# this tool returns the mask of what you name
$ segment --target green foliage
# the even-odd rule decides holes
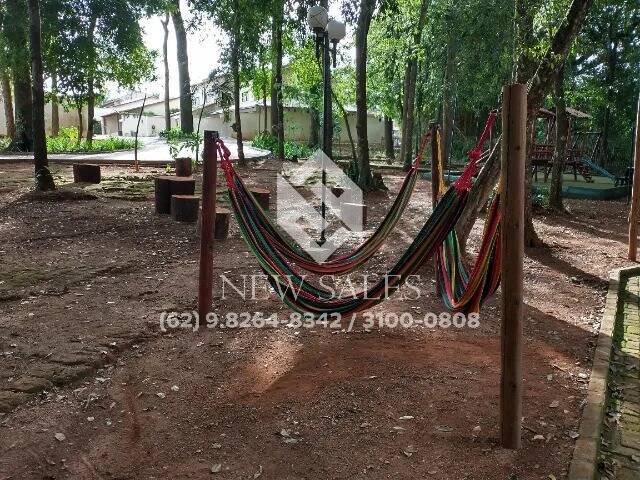
[[[47,149],[49,153],[89,153],[110,152],[122,150],[129,150],[134,148],[136,142],[132,139],[127,139],[119,137],[111,137],[100,139],[94,139],[90,147],[85,140],[78,142],[77,129],[73,128],[62,128],[58,136],[54,137],[47,137]]]
[[[187,155],[197,162],[198,159],[196,157],[199,150],[199,146],[203,139],[203,137],[199,132],[187,133],[183,132],[180,128],[173,128],[169,130],[164,130],[159,133],[160,137],[165,138],[169,147],[170,155],[174,159]]]
[[[285,159],[303,158],[307,158],[313,153],[313,149],[299,142],[288,140],[284,144],[285,150]],[[251,144],[253,147],[274,152],[277,147],[277,138],[269,133],[261,133],[254,138]]]

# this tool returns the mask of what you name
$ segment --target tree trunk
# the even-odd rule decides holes
[[[525,245],[530,247],[542,245],[542,241],[537,234],[533,225],[531,197],[531,163],[530,150],[532,145],[534,123],[536,114],[548,93],[552,82],[559,67],[564,64],[569,49],[582,27],[593,0],[573,0],[562,24],[555,34],[548,49],[540,62],[533,61],[527,56],[534,47],[535,36],[527,37],[522,39],[524,55],[519,59],[518,80],[524,83],[530,82],[530,87],[528,95],[527,146],[525,191],[526,197],[524,213],[525,231]],[[533,28],[529,29],[527,23],[533,25],[533,14],[519,15],[521,19],[526,16],[527,24],[521,25],[520,32],[532,32]],[[523,9],[531,10],[532,6],[523,2],[518,2],[519,13],[523,13]]]
[[[93,137],[93,126],[95,111],[95,82],[93,74],[92,72],[88,77],[87,100],[87,124],[86,141],[88,149],[91,149]],[[96,24],[97,24],[97,18],[95,15],[91,17],[90,24],[88,28],[87,37],[89,45],[89,50],[91,57],[89,60],[90,65],[93,65],[93,68],[97,68],[96,61],[97,54],[96,54],[94,41]]]
[[[170,94],[170,80],[168,56],[168,43],[169,31],[168,27],[169,21],[169,13],[165,13],[165,18],[161,21],[164,33],[163,40],[163,55],[164,77],[164,106],[165,126],[165,130],[168,131],[171,129]]]
[[[87,148],[91,149],[92,145],[93,135],[93,126],[95,107],[95,101],[94,82],[93,78],[89,78],[88,92],[87,97],[87,127],[86,138]]]
[[[171,15],[174,27],[176,38],[177,57],[180,92],[180,120],[182,133],[193,133],[194,129],[193,120],[193,110],[189,69],[188,48],[186,32],[180,9],[179,0],[173,0]]]
[[[385,150],[385,154],[387,159],[390,163],[395,160],[395,156],[393,136],[393,119],[385,114],[384,119],[384,134]]]
[[[556,111],[556,122],[555,151],[552,166],[549,202],[550,207],[560,211],[564,210],[562,195],[562,184],[564,167],[569,126],[566,110],[564,83],[564,66],[562,66],[558,72],[555,81],[554,91]]]
[[[48,168],[45,126],[45,108],[43,70],[42,56],[41,33],[40,5],[39,0],[28,0],[30,41],[32,80],[33,118],[34,167],[36,190],[41,191],[55,190],[55,186],[53,178]]]
[[[0,78],[1,82],[4,111],[6,130],[7,137],[13,140],[16,136],[16,132],[14,120],[13,99],[9,74],[7,72],[3,72]]]
[[[357,184],[364,190],[370,189],[373,184],[373,180],[370,167],[369,149],[367,129],[368,120],[367,91],[366,87],[367,73],[366,65],[367,59],[367,51],[368,45],[367,38],[375,6],[375,0],[361,0],[355,35],[356,63],[355,71],[356,81],[356,129],[358,153],[358,175]]]
[[[275,154],[278,159],[283,160],[285,155],[284,148],[284,116],[282,88],[282,71],[283,53],[282,34],[283,36],[282,26],[284,15],[284,0],[276,0],[273,5],[272,24],[272,63],[271,108],[271,123],[272,133],[277,139],[277,148]]]
[[[428,4],[428,0],[422,0],[420,10],[418,21],[410,49],[409,58],[407,62],[404,79],[404,92],[402,112],[403,111],[401,149],[401,158],[404,167],[407,171],[412,163],[412,145],[414,121],[415,95],[415,89],[418,70],[418,60],[414,49],[418,48],[426,19],[426,15]]]
[[[320,129],[319,118],[320,112],[313,107],[309,108],[310,134],[309,137],[308,146],[312,148],[317,148],[319,144],[319,127]]]
[[[77,144],[79,145],[81,142],[83,138],[83,124],[82,103],[81,103],[77,106],[78,122],[78,133]]]
[[[240,108],[240,85],[239,58],[240,40],[238,10],[239,6],[237,0],[234,3],[234,23],[231,42],[231,66],[233,81],[234,110],[235,116],[235,129],[237,144],[238,158],[241,165],[246,165],[243,148],[243,141]]]
[[[15,125],[16,133],[8,149],[22,151],[33,151],[32,110],[32,99],[30,66],[28,57],[24,55],[13,55],[11,66],[14,90],[15,116]],[[6,0],[6,16],[9,20],[4,22],[4,33],[8,44],[14,48],[22,48],[28,45],[28,36],[27,27],[28,21],[24,7],[18,0]]]
[[[268,114],[267,91],[267,77],[266,70],[264,64],[262,64],[262,95],[264,115],[264,123],[263,132],[266,133],[268,132]]]
[[[454,89],[455,63],[455,54],[453,44],[453,40],[449,40],[446,51],[446,60],[443,84],[442,103],[443,146],[444,166],[445,170],[450,162],[451,156],[454,121],[453,94]]]
[[[59,135],[59,108],[57,86],[57,75],[54,71],[51,76],[52,91],[51,110],[51,135],[55,137]]]

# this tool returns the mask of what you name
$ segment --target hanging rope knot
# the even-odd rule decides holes
[[[220,159],[220,166],[224,172],[227,185],[228,189],[236,190],[237,188],[234,181],[234,171],[233,166],[230,159],[230,152],[229,150],[221,139],[216,140],[216,145]]]

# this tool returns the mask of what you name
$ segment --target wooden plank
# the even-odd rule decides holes
[[[502,231],[501,238],[503,259],[501,276],[502,296],[501,356],[501,392],[500,403],[501,443],[504,448],[516,449],[521,447],[522,384],[521,358],[522,350],[523,286],[525,171],[527,96],[527,86],[520,83],[503,87],[501,172]]]

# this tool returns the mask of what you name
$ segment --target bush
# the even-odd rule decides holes
[[[61,153],[90,153],[111,152],[121,150],[127,150],[135,148],[135,140],[126,138],[112,137],[101,139],[93,139],[92,144],[90,149],[85,139],[78,143],[78,133],[76,128],[70,127],[60,129],[59,136],[53,137],[47,137],[47,151],[52,154]],[[142,142],[138,142],[138,147],[142,147]]]
[[[304,144],[290,140],[287,140],[284,145],[285,155],[286,159],[309,157],[313,152],[313,150]],[[276,136],[263,132],[256,136],[251,143],[253,147],[265,150],[269,150],[273,153],[276,151],[278,142]]]

